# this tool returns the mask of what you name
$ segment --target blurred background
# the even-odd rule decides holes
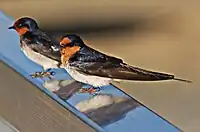
[[[0,1],[0,9],[8,15],[14,18],[25,16],[30,16],[36,19],[42,29],[54,35],[59,39],[61,35],[69,33],[75,33],[82,36],[87,44],[110,55],[114,55],[124,59],[124,61],[132,65],[152,70],[175,74],[177,77],[192,80],[193,84],[189,84],[173,81],[151,83],[135,82],[132,83],[128,82],[115,84],[133,97],[143,103],[148,107],[179,127],[185,131],[196,132],[200,132],[200,106],[199,102],[200,98],[200,55],[199,51],[200,37],[200,1],[193,0],[186,2],[179,0],[154,0],[150,1],[146,0],[126,0],[122,1],[106,0],[97,1],[91,0],[77,1],[55,0],[19,0],[17,1],[11,0]]]

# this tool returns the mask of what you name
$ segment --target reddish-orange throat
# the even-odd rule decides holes
[[[72,42],[71,41],[70,39],[66,37],[67,38],[63,38],[60,42],[61,48],[62,46],[61,51],[61,61],[63,65],[66,65],[68,61],[74,54],[80,50],[80,47],[78,46],[68,47],[64,47]]]
[[[61,61],[63,65],[66,65],[71,56],[75,54],[80,48],[76,47],[64,47],[67,45],[72,42],[71,41],[70,39],[66,37],[67,38],[63,38],[60,42],[61,50],[60,49],[61,55]]]
[[[78,46],[72,46],[74,47],[69,47],[61,48],[61,61],[63,65],[66,65],[68,61],[74,54],[80,50],[80,47]]]
[[[20,28],[15,27],[17,28],[15,28],[19,35],[21,36],[28,32],[30,30],[26,27]]]

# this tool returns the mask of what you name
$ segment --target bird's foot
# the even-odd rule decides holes
[[[53,76],[56,74],[55,71],[49,71],[52,69],[48,69],[45,71],[36,72],[30,75],[32,78],[42,78],[49,77],[47,78],[52,79],[52,75]]]
[[[100,89],[99,87],[95,88],[93,87],[89,87],[91,88],[80,88],[78,92],[81,93],[90,93],[88,94],[94,95],[99,94],[97,93],[101,90]]]
[[[49,68],[45,70],[45,72],[49,72],[53,69],[51,68]]]

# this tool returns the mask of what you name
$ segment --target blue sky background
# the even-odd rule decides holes
[[[19,37],[15,31],[9,31],[8,28],[12,23],[12,20],[0,12],[0,59],[4,60],[5,62],[14,68],[20,73],[26,77],[26,78],[34,83],[38,86],[46,93],[61,104],[70,110],[90,125],[97,129],[98,131],[102,131],[107,130],[105,131],[123,132],[121,131],[130,132],[166,132],[178,132],[179,130],[165,121],[161,118],[156,115],[152,112],[145,108],[146,107],[141,106],[129,112],[126,116],[126,117],[116,122],[103,127],[103,128],[98,125],[89,119],[83,114],[78,111],[73,107],[72,106],[79,102],[83,100],[88,99],[89,95],[87,94],[76,94],[71,97],[67,102],[69,103],[67,103],[60,99],[58,97],[42,87],[42,82],[44,82],[40,79],[32,79],[29,75],[30,73],[34,73],[36,71],[40,71],[43,69],[42,68],[33,62],[31,61],[26,57],[24,55],[19,49]],[[102,93],[112,93],[113,95],[120,96],[128,96],[124,94],[124,93],[112,86],[108,86],[108,87],[103,88]],[[62,69],[58,69],[56,74],[57,78],[70,79],[69,75]]]

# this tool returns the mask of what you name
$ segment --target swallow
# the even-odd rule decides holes
[[[60,43],[61,61],[65,69],[69,74],[69,75],[77,81],[82,83],[91,85],[93,87],[100,87],[104,86],[109,85],[114,81],[151,81],[172,80],[176,80],[190,83],[192,81],[177,78],[173,75],[146,70],[141,68],[132,66],[125,63],[122,59],[107,55],[96,50],[90,47],[85,44],[81,37],[73,34],[69,35],[66,35],[62,37]]]
[[[23,53],[31,60],[36,63],[42,66],[45,71],[43,72],[38,72],[34,74],[30,75],[33,77],[40,77],[43,75],[50,75],[52,74],[47,72],[49,72],[51,68],[59,68],[61,65],[60,56],[61,58],[60,50],[59,41],[49,35],[45,32],[40,29],[37,23],[33,18],[27,17],[24,17],[17,19],[12,26],[7,29],[13,29],[19,34],[20,38],[20,48]]]

